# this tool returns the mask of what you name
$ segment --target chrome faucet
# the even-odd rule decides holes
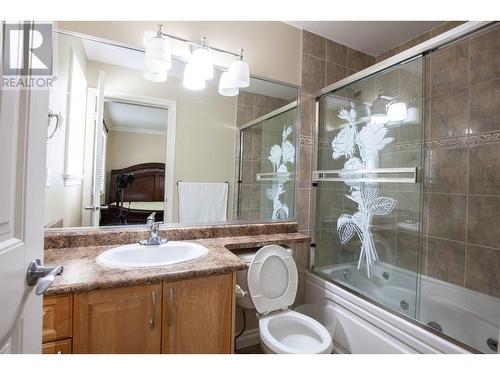
[[[168,241],[167,239],[162,239],[159,232],[159,223],[155,223],[155,218],[156,212],[153,212],[148,216],[147,221],[148,228],[150,232],[150,236],[147,240],[143,240],[139,242],[141,245],[145,245],[149,246],[154,245],[159,245]]]

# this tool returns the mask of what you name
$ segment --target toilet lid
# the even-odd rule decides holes
[[[298,277],[296,265],[290,252],[278,245],[267,245],[260,249],[255,255],[249,267],[247,277],[249,292],[255,307],[259,313],[267,313],[289,307],[293,304],[296,296]]]

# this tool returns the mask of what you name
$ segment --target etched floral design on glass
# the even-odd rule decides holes
[[[353,215],[343,214],[337,219],[337,229],[342,246],[346,244],[356,235],[361,241],[360,254],[357,267],[359,271],[365,263],[367,276],[371,277],[373,266],[379,259],[372,231],[372,225],[373,217],[377,215],[387,215],[393,211],[397,204],[395,199],[388,197],[379,197],[379,188],[377,182],[364,182],[360,181],[363,176],[370,175],[369,170],[378,167],[379,153],[388,144],[395,140],[391,137],[387,137],[389,130],[384,124],[379,124],[370,121],[358,130],[358,116],[353,103],[349,111],[343,108],[338,111],[338,118],[348,121],[332,142],[333,158],[338,159],[343,157],[347,159],[339,175],[350,188],[349,194],[345,196],[357,204],[357,210]]]
[[[285,219],[289,218],[289,209],[287,205],[281,201],[281,196],[286,192],[285,185],[290,176],[287,166],[288,163],[293,164],[295,161],[295,146],[287,139],[293,131],[293,127],[289,126],[284,128],[282,135],[282,142],[281,146],[277,144],[272,146],[270,150],[269,160],[273,166],[273,171],[276,177],[273,181],[272,187],[266,190],[266,194],[268,199],[272,200],[273,205],[272,220]]]

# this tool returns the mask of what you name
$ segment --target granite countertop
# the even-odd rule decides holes
[[[118,269],[98,265],[95,260],[96,256],[109,249],[118,246],[95,246],[45,249],[44,263],[48,266],[59,265],[65,267],[62,275],[56,277],[54,282],[44,295],[55,295],[89,291],[99,289],[137,285],[154,283],[164,281],[170,281],[228,273],[246,269],[246,264],[232,252],[241,249],[259,247],[269,244],[289,244],[305,242],[309,240],[308,236],[298,233],[284,233],[250,236],[226,237],[190,240],[188,241],[201,244],[208,248],[208,254],[202,258],[192,261],[169,266],[138,269]]]

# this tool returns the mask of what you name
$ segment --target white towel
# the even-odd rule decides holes
[[[228,188],[228,183],[206,183],[184,182],[178,181],[179,212],[179,223],[219,222],[227,220]]]

